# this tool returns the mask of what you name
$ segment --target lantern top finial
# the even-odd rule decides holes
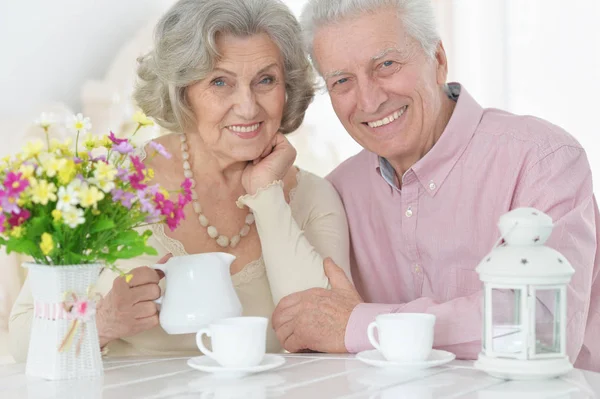
[[[501,216],[498,224],[504,243],[494,248],[481,262],[476,269],[482,281],[506,284],[561,284],[568,283],[574,271],[567,259],[557,251],[544,245],[551,234],[553,226],[552,219],[546,214],[534,208],[518,208]]]

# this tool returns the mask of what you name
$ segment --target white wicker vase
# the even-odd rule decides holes
[[[77,328],[72,343],[66,350],[59,351],[60,346],[71,327],[73,321],[66,317],[63,311],[59,311],[65,298],[65,293],[73,292],[80,298],[87,298],[89,288],[95,284],[102,265],[49,266],[26,263],[22,266],[28,269],[28,277],[34,302],[34,315],[32,321],[29,347],[26,368],[26,374],[51,380],[59,380],[94,377],[103,375],[103,368],[95,316],[93,314],[85,323],[85,329]],[[76,349],[79,342],[79,354]]]

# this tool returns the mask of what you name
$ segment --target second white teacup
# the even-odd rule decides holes
[[[376,317],[376,321],[369,324],[367,332],[369,341],[388,361],[401,362],[413,362],[426,360],[429,356],[432,350],[434,334],[435,316],[430,314],[420,313],[395,313],[393,314],[383,314]],[[375,337],[375,329],[377,329],[379,341]]]
[[[208,328],[201,329],[196,336],[196,343],[201,352],[217,361],[221,366],[231,368],[239,368],[252,367],[260,364],[265,355],[266,349],[266,334],[268,319],[263,317],[236,317],[219,320],[210,324]],[[202,340],[203,335],[211,336],[212,351],[206,348]]]

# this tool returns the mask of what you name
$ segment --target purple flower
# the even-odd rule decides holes
[[[10,226],[12,227],[19,226],[25,222],[27,220],[28,220],[31,215],[31,214],[28,210],[24,209],[17,213],[18,214],[13,213],[8,221]]]
[[[152,197],[153,196],[157,193],[159,192],[160,186],[157,184],[153,185],[146,188],[146,194]]]
[[[112,146],[112,150],[124,155],[133,152],[133,146],[128,142],[123,142],[119,144],[115,144]]]
[[[121,204],[129,209],[130,209],[133,204],[134,200],[136,199],[136,195],[132,193],[128,192],[124,192],[120,200],[121,200]]]
[[[8,213],[19,214],[21,211],[17,204],[17,199],[9,195],[10,193],[0,189],[0,208],[2,208],[2,211]]]
[[[141,207],[141,211],[143,212],[152,214],[156,209],[154,205],[149,199],[145,198],[142,196],[138,196],[140,203]]]
[[[74,157],[73,160],[75,164],[80,164],[84,161],[82,159],[78,157]]]
[[[109,135],[109,139],[115,144],[120,144],[128,141],[128,139],[120,139],[116,137],[112,131],[111,131]]]
[[[127,169],[123,168],[118,168],[118,170],[116,176],[120,179],[124,181],[128,181],[129,180],[128,177],[129,172]]]
[[[142,183],[145,179],[144,175],[140,172],[136,172],[136,173],[129,175],[129,181],[132,187],[136,190],[143,190],[148,186]]]
[[[168,159],[172,158],[171,157],[171,154],[167,152],[164,146],[160,144],[153,141],[152,140],[149,144],[149,146],[155,150],[157,154],[158,153],[160,154],[164,157]]]
[[[160,221],[161,219],[160,215],[161,215],[159,210],[158,209],[154,209],[154,211],[152,212],[146,217],[145,222],[148,223],[156,223]]]
[[[120,189],[113,189],[111,192],[111,194],[114,202],[115,201],[119,200],[122,198],[123,198],[124,191]]]
[[[89,153],[91,158],[92,162],[96,162],[101,161],[107,163],[107,160],[105,155],[100,155],[96,157],[91,157],[91,153]]]

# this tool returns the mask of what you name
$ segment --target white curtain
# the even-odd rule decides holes
[[[438,9],[442,36],[449,58],[450,80],[462,82],[483,106],[500,108],[519,114],[526,114],[540,117],[560,126],[577,138],[586,150],[591,165],[596,187],[600,187],[600,148],[598,144],[598,95],[600,88],[600,1],[596,0],[473,0],[434,0]]]

